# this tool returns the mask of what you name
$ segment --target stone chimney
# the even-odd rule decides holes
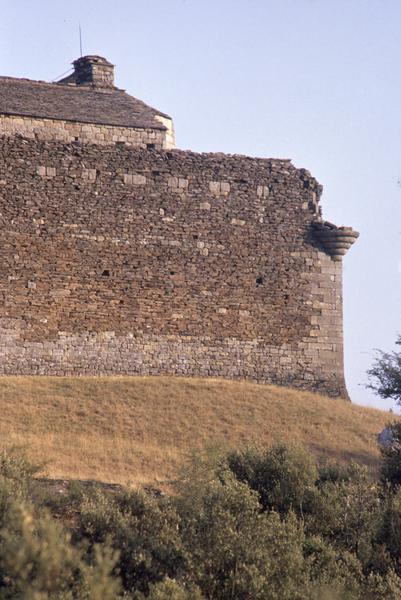
[[[74,78],[76,85],[88,85],[101,88],[114,88],[114,66],[101,56],[92,55],[88,55],[79,58],[73,62],[74,68]]]

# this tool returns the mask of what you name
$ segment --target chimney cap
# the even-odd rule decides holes
[[[107,66],[114,67],[115,65],[111,63],[105,58],[101,56],[97,55],[87,55],[77,58],[79,59],[74,60],[72,64],[75,66],[76,64],[85,62],[95,64],[103,65]]]

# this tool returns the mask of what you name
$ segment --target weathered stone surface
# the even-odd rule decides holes
[[[0,269],[0,372],[4,374],[173,374],[243,378],[316,390],[335,396],[347,396],[343,376],[341,263],[336,261],[315,242],[313,224],[321,218],[318,203],[321,188],[307,171],[293,167],[290,161],[174,151],[148,150],[119,146],[73,144],[5,136],[0,139],[0,242],[3,254]]]
[[[102,125],[32,117],[17,117],[0,114],[0,131],[2,135],[12,136],[19,135],[29,139],[37,139],[46,141],[55,140],[69,143],[73,142],[94,143],[98,145],[123,144],[143,148],[151,146],[160,149],[173,147],[171,143],[167,140],[165,131],[152,129],[128,127],[118,127],[106,125]]]

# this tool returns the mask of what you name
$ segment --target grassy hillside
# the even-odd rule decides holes
[[[101,481],[139,484],[165,481],[173,475],[176,468],[191,448],[219,445],[225,448],[254,444],[270,445],[274,441],[303,443],[320,456],[345,461],[353,459],[376,468],[379,458],[375,436],[391,418],[390,414],[377,410],[365,408],[310,393],[271,386],[211,379],[190,379],[167,377],[104,377],[66,378],[44,377],[2,377],[0,381],[0,447],[23,446],[34,461],[46,462],[49,476],[57,478],[97,479]]]

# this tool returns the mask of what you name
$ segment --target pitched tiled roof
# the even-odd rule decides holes
[[[57,83],[52,83],[7,77],[0,77],[0,114],[14,115],[44,118],[128,127],[167,129],[154,117],[158,115],[169,118],[165,114],[150,107],[141,101],[129,95],[124,91],[116,88],[100,89],[89,86],[78,86],[73,84]]]

